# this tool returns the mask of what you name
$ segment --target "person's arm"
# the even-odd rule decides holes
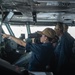
[[[2,34],[3,39],[4,38],[8,38],[14,41],[18,44],[25,47],[26,46],[26,42],[25,42],[20,39],[10,35],[4,34]]]

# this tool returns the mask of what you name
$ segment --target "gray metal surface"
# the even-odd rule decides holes
[[[17,25],[24,23],[25,25],[25,22],[30,22],[30,24],[34,23],[33,18],[32,12],[36,12],[36,14],[37,18],[36,16],[37,23],[34,24],[38,25],[37,24],[41,25],[41,23],[44,25],[50,25],[49,23],[59,22],[68,23],[71,25],[74,23],[75,19],[75,0],[62,0],[64,1],[60,0],[1,0],[0,2],[0,16],[3,14],[1,14],[2,12],[6,12],[13,11],[15,13],[11,20],[10,19],[10,23],[11,25],[14,21],[14,24],[18,24]],[[0,19],[2,19],[1,16]],[[44,23],[45,22],[47,23]]]

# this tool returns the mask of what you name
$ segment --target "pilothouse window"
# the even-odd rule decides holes
[[[25,34],[25,38],[28,38],[26,26],[17,26],[13,25],[15,26],[10,26],[12,30],[15,35],[15,36],[19,38],[21,34]],[[33,33],[37,31],[41,31],[46,28],[49,27],[54,29],[54,26],[30,26],[31,32],[32,33]],[[68,30],[68,31],[75,39],[75,34],[74,33],[75,29],[74,25],[73,27],[70,26]],[[5,33],[8,34],[9,34],[8,30],[7,30],[6,26],[2,25],[4,26],[2,26]]]

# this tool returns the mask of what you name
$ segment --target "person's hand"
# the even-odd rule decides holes
[[[9,35],[6,34],[2,34],[2,37],[5,38],[9,38]]]

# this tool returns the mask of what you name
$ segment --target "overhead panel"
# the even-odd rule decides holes
[[[75,1],[75,0],[33,0],[35,1],[42,2],[53,1]]]
[[[66,23],[71,23],[71,21],[75,20],[75,0],[0,0],[0,4],[2,7],[3,8],[3,12],[10,12],[12,10],[14,13],[14,15],[10,21],[9,22],[11,21],[12,22],[16,23],[14,22],[24,23],[28,21],[32,24],[34,23],[34,20],[38,21],[36,22],[37,26],[39,24],[48,24],[54,22],[60,22],[58,21],[64,22],[64,19]],[[34,18],[34,15],[32,14],[35,10],[36,14],[36,18]],[[0,9],[0,13],[1,15],[1,11]],[[1,16],[0,18],[1,20]],[[68,17],[69,16],[71,17]]]
[[[0,0],[0,5],[2,2],[2,0]]]

